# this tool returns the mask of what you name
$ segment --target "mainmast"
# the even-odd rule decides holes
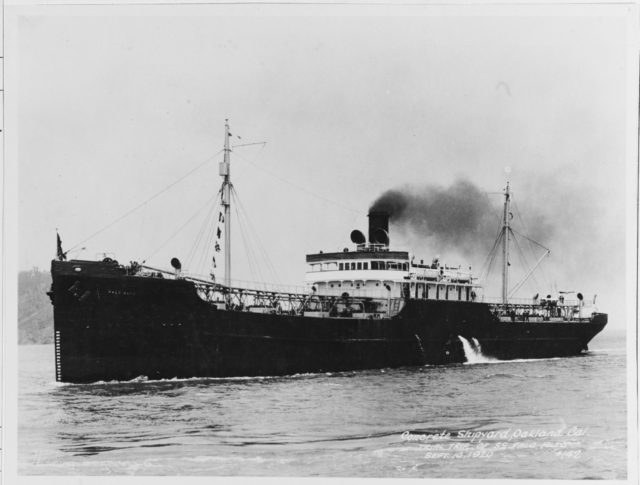
[[[507,184],[504,195],[505,195],[503,222],[503,270],[502,293],[502,303],[507,306],[508,302],[508,285],[509,255],[509,241],[510,229],[509,225],[510,219],[510,215],[509,206],[510,200],[509,181]]]
[[[224,177],[221,193],[222,204],[224,207],[224,248],[225,264],[224,283],[227,287],[231,286],[231,256],[230,252],[231,246],[231,233],[230,228],[231,212],[230,210],[232,185],[230,179],[230,152],[229,139],[230,133],[228,119],[225,122],[225,133],[224,156],[223,162],[220,163],[220,175]]]

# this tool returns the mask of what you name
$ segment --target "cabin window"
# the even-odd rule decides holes
[[[355,270],[356,268],[356,264],[357,263],[353,262],[351,264],[351,270]]]
[[[363,268],[364,270],[368,270],[368,262],[364,262],[363,264]]]
[[[408,263],[403,263],[402,267],[404,271],[407,271],[408,269]]]
[[[363,263],[359,262],[357,264],[357,269],[360,270],[362,269],[362,264]]]
[[[330,262],[325,265],[325,270],[331,271],[335,271],[336,270],[338,266],[336,262]]]
[[[339,270],[343,270],[344,269],[343,264],[344,263],[339,263]]]

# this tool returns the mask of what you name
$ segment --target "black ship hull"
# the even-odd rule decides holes
[[[492,312],[489,304],[463,301],[407,300],[399,314],[387,319],[330,318],[222,310],[200,299],[193,282],[183,279],[153,278],[125,275],[114,265],[94,262],[54,261],[52,266],[56,368],[57,381],[80,383],[115,380],[128,380],[141,376],[153,379],[204,377],[269,376],[436,364],[462,363],[466,361],[461,337],[481,344],[483,353],[496,359],[541,358],[577,355],[587,349],[587,344],[607,323],[607,314],[596,314],[588,320],[573,322],[501,322]]]

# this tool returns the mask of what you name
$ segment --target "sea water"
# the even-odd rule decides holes
[[[487,360],[476,354],[468,364],[275,377],[146,381],[144,377],[128,382],[103,382],[81,385],[55,383],[52,345],[19,347],[19,377],[18,470],[21,475],[159,475],[490,478],[575,479],[624,479],[627,475],[626,359],[623,340],[600,339],[590,352],[578,357],[504,362]]]

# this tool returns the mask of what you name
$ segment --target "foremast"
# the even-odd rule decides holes
[[[230,133],[228,119],[225,119],[225,126],[224,158],[219,167],[219,173],[223,178],[223,182],[221,190],[221,202],[224,208],[224,256],[225,262],[224,285],[230,288],[231,284],[231,230],[230,226],[231,218],[231,196],[232,184],[230,180],[230,153],[231,151],[229,143]]]

